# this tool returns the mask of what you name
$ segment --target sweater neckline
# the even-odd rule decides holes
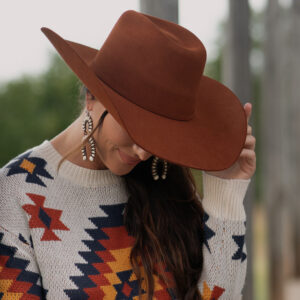
[[[54,170],[57,175],[65,178],[75,184],[87,187],[96,187],[105,186],[113,184],[120,184],[124,181],[122,177],[111,172],[110,169],[100,170],[96,170],[82,167],[75,164],[66,159],[62,164],[57,174],[57,168],[58,164],[62,157],[62,156],[54,147],[49,140],[44,140],[44,142],[38,146],[35,147],[35,151],[39,152],[40,154]]]

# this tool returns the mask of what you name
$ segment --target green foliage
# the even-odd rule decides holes
[[[78,102],[79,92],[79,83],[76,77],[59,56],[55,54],[51,58],[50,68],[44,73],[36,77],[30,76],[26,76],[8,83],[0,88],[0,102],[1,106],[0,115],[0,124],[1,128],[0,135],[0,166],[2,166],[18,154],[33,146],[37,145],[45,139],[50,139],[68,126],[76,117],[80,110],[80,106]]]
[[[204,74],[205,75],[218,81],[221,82],[222,61],[220,53],[214,60],[210,61],[207,62],[205,67]]]
[[[203,182],[202,171],[196,169],[190,168],[190,169],[195,180],[196,186],[196,188],[201,198],[202,199],[204,195],[203,186]]]

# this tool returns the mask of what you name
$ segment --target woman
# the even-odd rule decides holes
[[[246,265],[244,196],[256,166],[255,141],[248,123],[251,113],[251,104],[247,103],[244,109],[234,94],[222,84],[202,75],[206,58],[205,48],[199,39],[181,26],[134,11],[126,11],[119,19],[100,50],[65,40],[49,29],[41,29],[66,62],[85,86],[85,102],[83,112],[69,127],[52,139],[28,150],[11,161],[1,169],[0,252],[1,270],[0,292],[8,298],[49,299],[240,299],[245,277]],[[204,197],[200,200],[189,167],[203,170]]]

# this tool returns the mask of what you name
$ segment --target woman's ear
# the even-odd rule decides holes
[[[95,100],[95,98],[93,94],[91,94],[91,93],[87,88],[86,90],[85,97],[85,101],[86,107],[89,111],[92,110]]]
[[[94,100],[95,98],[93,94],[87,89],[86,92],[86,98],[91,99],[89,100]]]

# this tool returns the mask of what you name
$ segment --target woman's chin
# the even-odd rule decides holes
[[[125,175],[131,172],[134,167],[135,166],[125,165],[122,166],[120,165],[116,166],[112,166],[109,168],[112,173],[119,176]]]

